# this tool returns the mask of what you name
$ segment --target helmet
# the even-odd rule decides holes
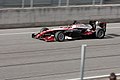
[[[73,23],[74,24],[78,23],[77,22],[76,19]]]
[[[97,27],[99,25],[99,21],[96,21],[95,25],[96,23]]]

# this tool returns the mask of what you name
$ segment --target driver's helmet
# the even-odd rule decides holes
[[[76,19],[72,24],[75,25],[73,24],[77,24],[77,23]]]
[[[99,21],[96,21],[95,25],[96,24],[97,27],[99,25]]]

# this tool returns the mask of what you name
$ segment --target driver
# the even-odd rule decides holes
[[[74,28],[86,28],[88,31],[92,29],[93,27],[89,24],[78,24],[77,21],[74,21],[71,27]]]
[[[72,24],[73,25],[77,24],[77,23],[76,19]]]
[[[71,28],[72,27],[73,28],[77,28],[78,27],[76,19],[72,24]]]

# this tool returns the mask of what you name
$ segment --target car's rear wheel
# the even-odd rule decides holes
[[[56,41],[63,42],[65,40],[65,36],[63,32],[60,31],[55,33],[55,37]]]
[[[104,38],[105,34],[105,31],[102,29],[98,29],[96,32],[96,38],[100,39]]]
[[[49,30],[48,28],[42,28],[40,31],[40,33],[44,31]]]

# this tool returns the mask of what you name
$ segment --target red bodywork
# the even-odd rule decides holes
[[[36,34],[34,38],[39,39],[39,37],[40,37],[45,34],[48,33],[52,32],[61,31],[73,30],[73,28],[69,27],[62,27],[54,29],[44,31],[40,33]],[[48,36],[44,37],[41,39],[47,42],[54,42],[55,41],[55,37],[53,36]]]

